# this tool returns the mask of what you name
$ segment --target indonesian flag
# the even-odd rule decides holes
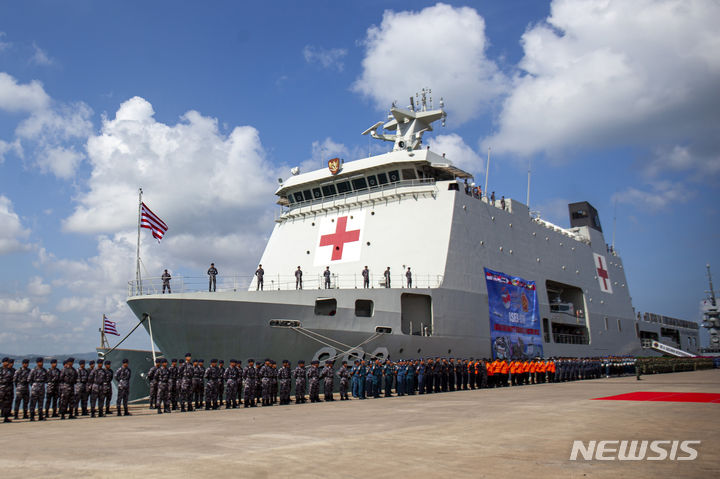
[[[111,321],[104,315],[103,314],[103,319],[104,323],[103,328],[105,334],[110,334],[120,336],[120,335],[117,331],[116,326],[116,322]]]
[[[141,205],[141,227],[144,228],[150,229],[154,238],[155,238],[160,242],[168,228],[168,226],[143,203]]]

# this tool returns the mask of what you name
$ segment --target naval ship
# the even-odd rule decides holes
[[[376,123],[362,134],[394,145],[387,153],[347,162],[336,158],[329,160],[327,169],[301,173],[296,167],[275,192],[281,210],[259,263],[264,271],[262,290],[257,276],[218,278],[218,292],[206,292],[207,279],[174,278],[173,294],[159,294],[159,277],[130,282],[127,303],[167,357],[179,357],[190,351],[195,357],[286,358],[291,360],[426,357],[580,357],[639,354],[648,339],[672,340],[678,348],[692,349],[692,336],[698,334],[689,322],[634,312],[621,256],[606,243],[597,210],[586,201],[569,204],[570,228],[559,227],[541,218],[518,200],[496,201],[472,187],[473,176],[422,143],[423,135],[446,118],[442,98],[436,110],[426,90],[405,109],[392,105],[387,120]],[[302,285],[294,273],[302,271]]]

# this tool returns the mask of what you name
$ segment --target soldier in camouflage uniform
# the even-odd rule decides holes
[[[57,367],[57,360],[53,358],[50,362],[51,367],[48,371],[48,378],[46,390],[45,412],[45,416],[49,417],[49,410],[52,405],[53,412],[52,417],[58,417],[57,411],[58,405],[58,388],[60,371]]]
[[[178,360],[173,358],[170,366],[168,369],[170,373],[169,388],[169,398],[171,405],[172,410],[178,410],[179,382],[179,370],[177,364]]]
[[[257,375],[257,371],[254,363],[254,359],[249,359],[247,366],[243,372],[244,382],[244,407],[256,407],[255,399],[255,395]]]
[[[277,364],[275,360],[271,360],[271,393],[272,403],[275,404],[277,403],[277,398],[279,389],[278,386],[278,375]]]
[[[35,421],[35,411],[37,406],[39,410],[39,420],[41,421],[45,420],[43,413],[43,407],[45,392],[45,387],[47,380],[47,371],[43,366],[44,361],[42,357],[38,357],[36,360],[36,367],[31,372],[28,379],[31,386],[30,399],[30,420]]]
[[[181,412],[186,412],[186,404],[187,406],[187,411],[193,411],[192,404],[192,378],[194,370],[190,353],[187,353],[185,357],[185,361],[179,368],[179,391]]]
[[[161,366],[161,359],[156,357],[154,366],[149,369],[147,374],[147,378],[149,382],[149,408],[154,410],[157,406],[157,380],[155,376],[156,372]]]
[[[243,403],[243,379],[244,369],[242,365],[242,360],[237,360],[238,377],[237,382],[237,389],[236,387],[237,394],[236,398],[239,406]]]
[[[203,392],[204,394],[204,379],[205,369],[203,365],[204,362],[201,358],[197,361],[193,361],[194,367],[193,377],[192,381],[193,389],[193,393],[195,405],[195,408],[202,408],[204,401]]]
[[[19,420],[19,410],[22,402],[23,408],[23,419],[28,419],[29,386],[28,379],[30,372],[28,359],[23,359],[21,368],[14,373],[15,395],[14,412],[15,410],[14,418]]]
[[[271,391],[271,369],[270,359],[265,359],[264,365],[260,368],[259,375],[261,383],[262,406],[272,406]]]
[[[226,369],[223,376],[224,376],[226,395],[226,409],[233,408],[237,408],[238,381],[241,380],[242,372],[237,367],[237,361],[234,359],[230,359],[230,367]]]
[[[225,395],[225,385],[224,376],[225,372],[224,361],[225,360],[221,359],[218,362],[218,373],[219,371],[218,380],[218,402],[221,407],[223,404],[223,399]]]
[[[311,403],[320,402],[319,395],[319,377],[320,379],[319,361],[314,359],[311,363],[311,368],[308,370],[307,374],[309,382],[309,394]]]
[[[343,360],[341,366],[336,374],[340,380],[339,388],[340,400],[348,400],[349,398],[347,393],[350,380],[350,372],[347,367],[347,361]]]
[[[96,369],[91,370],[88,377],[88,382],[90,389],[90,399],[91,417],[95,418],[95,406],[97,401],[99,407],[99,417],[104,417],[103,403],[104,397],[103,393],[104,373],[102,369],[102,360],[98,359]]]
[[[158,382],[157,393],[157,414],[171,413],[169,397],[169,387],[170,373],[168,369],[168,362],[166,358],[161,361],[161,366],[155,373]]]
[[[75,402],[74,406],[75,410],[75,417],[81,414],[84,416],[88,415],[87,402],[88,404],[88,382],[89,370],[85,366],[85,360],[79,360],[79,367],[77,371],[78,375],[77,381],[75,385],[75,390],[74,394],[75,398]],[[94,366],[94,361],[90,363]]]
[[[254,395],[255,399],[260,398],[262,398],[262,387],[261,376],[260,372],[264,363],[259,362],[255,365],[256,371],[255,391]]]
[[[295,381],[295,404],[307,402],[305,396],[307,383],[305,365],[305,360],[299,360],[298,365],[293,372],[293,377]]]
[[[10,358],[4,357],[2,360],[2,369],[0,369],[0,411],[2,414],[3,422],[7,423],[11,422],[10,415],[11,415],[13,395],[13,387],[14,373],[11,369],[10,364]]]
[[[116,412],[118,416],[121,416],[121,406],[123,406],[125,415],[127,416],[131,415],[128,410],[128,402],[131,374],[131,372],[128,359],[122,359],[122,366],[118,368],[115,374],[118,384],[118,388],[116,406]]]
[[[77,381],[77,371],[73,368],[74,358],[68,358],[64,363],[64,368],[61,372],[59,385],[60,391],[60,409],[61,419],[64,420],[66,414],[69,414],[69,419],[75,419],[74,409],[75,403],[74,395],[75,385]]]
[[[108,415],[110,414],[110,408],[112,393],[112,381],[114,377],[114,373],[111,368],[111,361],[107,360],[104,363],[105,369],[101,371],[105,374],[104,375],[102,387],[103,400],[105,408],[105,414]]]
[[[214,410],[218,409],[218,388],[219,370],[217,366],[217,359],[211,359],[211,364],[206,370],[204,376],[206,380],[205,391],[205,409],[208,410],[212,409]]]
[[[279,405],[285,405],[290,404],[291,380],[292,372],[290,368],[290,364],[288,360],[282,360],[282,367],[277,372],[278,383],[279,399]]]
[[[334,401],[333,393],[334,383],[334,372],[331,360],[326,360],[325,365],[321,372],[320,377],[323,381],[324,399],[326,401]]]

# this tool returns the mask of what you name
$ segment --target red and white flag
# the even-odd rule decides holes
[[[103,329],[105,334],[110,334],[120,336],[116,328],[116,322],[110,321],[104,314],[103,317]]]
[[[154,238],[155,238],[160,242],[168,228],[168,226],[143,203],[141,205],[141,227],[144,228],[150,229]]]

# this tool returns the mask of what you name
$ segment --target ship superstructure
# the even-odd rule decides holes
[[[393,143],[392,152],[353,161],[329,160],[327,169],[293,174],[275,191],[282,209],[259,263],[265,271],[263,292],[255,281],[226,280],[216,292],[186,291],[169,295],[154,294],[147,278],[142,292],[131,283],[129,305],[139,318],[149,318],[156,344],[170,356],[190,351],[199,356],[297,356],[306,359],[427,356],[524,357],[541,356],[599,356],[639,352],[641,328],[634,312],[621,257],[605,242],[597,211],[587,202],[569,204],[570,228],[562,228],[531,214],[527,206],[515,200],[495,201],[473,193],[468,184],[473,175],[454,166],[442,152],[433,152],[422,144],[422,135],[446,115],[442,107],[434,110],[425,90],[407,109],[392,107],[387,123],[378,122],[363,133]],[[367,266],[370,272],[368,287],[364,287],[362,271]],[[294,272],[302,270],[302,290]],[[330,281],[327,285],[324,272],[329,269]],[[644,331],[657,330],[649,322]]]

